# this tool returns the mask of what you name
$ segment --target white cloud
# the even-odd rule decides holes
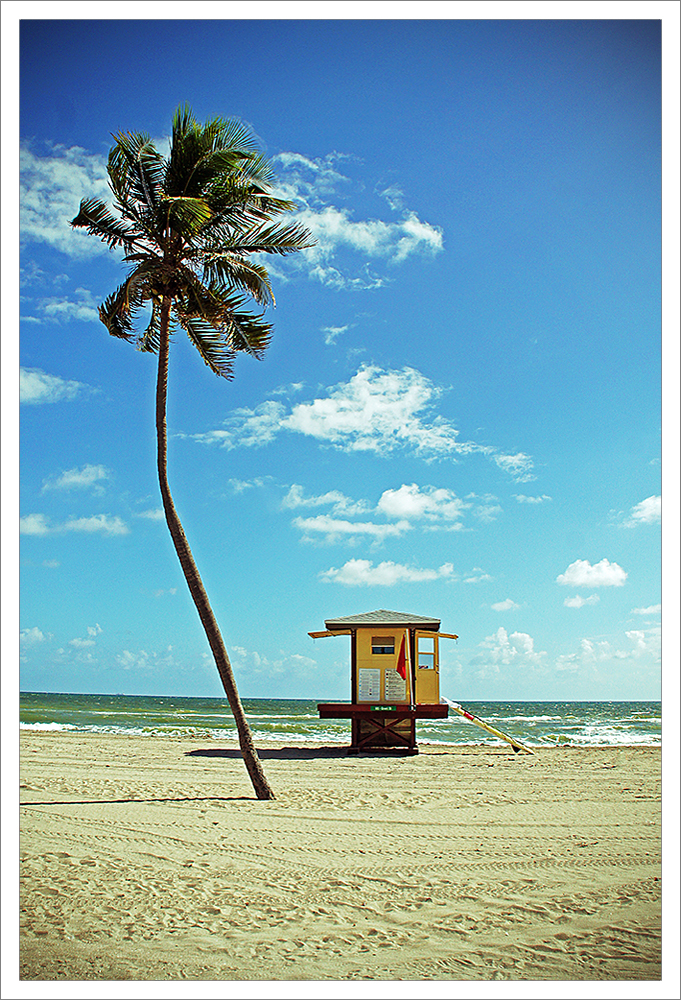
[[[493,577],[479,567],[474,567],[471,575],[465,578],[463,582],[469,584],[475,584],[483,582],[489,582],[493,580]]]
[[[501,612],[511,610],[517,610],[520,606],[510,598],[505,599],[505,600],[491,605],[492,609],[496,611]]]
[[[74,289],[75,299],[52,297],[38,300],[37,307],[44,318],[50,321],[59,323],[71,320],[99,322],[98,302],[89,290],[82,288]],[[33,316],[24,318],[35,319]]]
[[[105,514],[93,515],[89,517],[72,518],[61,524],[50,525],[45,515],[39,513],[26,515],[20,519],[20,534],[32,535],[62,534],[67,532],[100,533],[107,535],[123,535],[129,532],[127,525],[118,517]]]
[[[284,405],[275,401],[266,401],[254,409],[242,408],[236,410],[224,423],[225,429],[218,429],[201,434],[192,435],[193,439],[206,444],[217,444],[230,450],[238,446],[253,447],[263,446],[272,442],[281,430],[286,412]]]
[[[661,604],[657,604],[646,607],[636,608],[632,609],[632,613],[644,616],[656,616],[660,614],[662,609]]]
[[[350,327],[348,324],[343,326],[334,326],[322,327],[321,331],[324,335],[324,341],[326,345],[331,345],[336,342],[337,337],[346,332]]]
[[[440,417],[429,423],[422,417],[441,394],[441,390],[416,370],[406,368],[401,371],[386,371],[374,366],[364,366],[349,381],[330,388],[328,396],[306,403],[296,404],[282,422],[282,426],[348,451],[367,451],[385,455],[401,447],[408,446],[420,453],[432,456],[471,450],[474,446],[458,443],[458,430]]]
[[[404,192],[395,185],[392,185],[387,188],[378,192],[381,197],[385,198],[391,208],[396,211],[403,210],[404,206],[405,198]]]
[[[23,629],[20,633],[20,643],[27,646],[39,644],[47,641],[51,639],[53,635],[43,633],[42,630],[34,626],[34,627]]]
[[[331,287],[364,290],[381,286],[387,279],[371,272],[367,265],[367,258],[397,264],[414,255],[435,255],[443,250],[443,236],[440,228],[420,219],[414,211],[405,209],[405,195],[394,186],[380,193],[393,209],[401,212],[403,218],[387,222],[379,218],[355,219],[353,209],[331,203],[352,197],[355,186],[350,177],[339,172],[336,165],[339,160],[349,162],[352,158],[335,153],[323,158],[312,159],[296,153],[281,153],[273,159],[279,168],[278,192],[301,205],[291,220],[299,222],[309,229],[317,244],[289,259],[288,266],[298,270],[305,269],[309,277]],[[356,257],[362,258],[362,265],[358,265]],[[360,189],[366,184],[362,178]]]
[[[644,651],[646,648],[645,632],[640,630],[631,630],[625,632],[626,637],[631,641],[636,651]]]
[[[512,666],[522,669],[536,669],[541,666],[543,660],[547,655],[545,651],[535,651],[533,638],[528,633],[514,632],[509,635],[504,627],[500,627],[497,631],[483,640],[478,646],[483,650],[471,659],[471,664],[479,666],[479,676],[485,676],[490,670],[497,674],[501,666]]]
[[[165,518],[164,512],[161,507],[138,512],[135,516],[139,518],[155,521],[163,521]]]
[[[479,520],[484,523],[491,523],[503,512],[501,507],[497,501],[497,498],[491,495],[478,496],[477,494],[472,493],[467,495],[466,500],[472,500],[477,502],[472,505],[472,514]]]
[[[283,396],[288,397],[301,391],[305,387],[305,383],[301,382],[291,383],[281,386],[276,389],[272,390],[273,395]]]
[[[443,238],[442,229],[420,220],[414,212],[410,212],[400,225],[402,233],[398,241],[394,260],[400,262],[412,254],[418,252],[435,254],[440,252],[443,248]]]
[[[293,484],[282,501],[282,507],[293,509],[301,507],[308,508],[331,505],[333,513],[340,515],[364,514],[372,510],[364,500],[354,501],[339,491],[334,490],[317,496],[305,496],[303,487],[297,484]]]
[[[443,249],[442,230],[422,221],[412,212],[399,222],[386,222],[376,219],[354,221],[348,209],[327,205],[319,209],[305,208],[295,214],[295,220],[306,227],[317,241],[317,245],[303,252],[309,263],[326,262],[340,248],[345,247],[358,252],[368,257],[383,258],[398,262],[417,252],[437,253]]]
[[[610,642],[606,640],[595,640],[584,638],[580,641],[580,648],[579,657],[583,663],[592,663],[601,662],[612,659],[625,659],[627,654],[622,651],[614,650]]]
[[[431,522],[458,522],[470,505],[459,498],[451,490],[429,486],[421,488],[416,483],[403,484],[398,490],[385,490],[378,501],[377,510],[389,517],[398,517],[410,520],[425,520]]]
[[[453,578],[453,564],[445,563],[437,569],[419,569],[387,561],[379,563],[375,568],[371,561],[360,559],[348,560],[340,569],[332,568],[320,574],[320,578],[326,582],[334,582],[349,586],[392,586],[399,583],[410,583],[427,582],[441,578]]]
[[[118,535],[127,534],[129,530],[126,524],[118,517],[105,514],[100,514],[87,517],[69,519],[60,530],[68,532],[102,533],[108,535]]]
[[[381,542],[388,537],[401,535],[417,526],[426,531],[444,530],[449,531],[462,530],[461,517],[472,505],[461,500],[451,490],[413,483],[384,491],[375,507],[363,499],[355,501],[336,490],[315,496],[307,496],[298,484],[292,485],[282,502],[282,507],[291,509],[330,506],[331,513],[306,518],[300,517],[293,519],[294,526],[305,532],[307,541],[313,536],[324,535],[327,542],[348,541],[355,542],[361,537],[371,538],[375,542]],[[388,524],[370,520],[354,521],[349,518],[375,513],[388,519]]]
[[[387,456],[399,450],[407,450],[427,460],[479,453],[489,456],[503,469],[522,481],[529,476],[533,461],[524,454],[509,456],[498,453],[495,448],[459,440],[459,432],[452,422],[432,411],[443,390],[415,369],[385,370],[375,366],[364,366],[348,381],[329,388],[326,396],[293,405],[288,411],[281,402],[269,400],[252,409],[237,409],[223,422],[223,428],[191,436],[200,443],[217,444],[230,449],[240,446],[261,446],[272,442],[281,431],[299,433],[345,452],[366,452]]]
[[[24,241],[46,243],[73,258],[82,259],[109,253],[107,246],[83,230],[70,228],[69,221],[77,215],[82,198],[94,197],[110,203],[111,193],[107,182],[106,157],[89,154],[82,148],[55,145],[47,156],[38,156],[28,147],[21,148],[20,157],[21,236]]]
[[[579,595],[567,598],[563,602],[565,607],[576,608],[580,608],[584,606],[589,606],[597,604],[600,600],[599,595],[593,594],[587,598],[583,598]]]
[[[372,522],[356,522],[335,518],[328,515],[319,515],[314,517],[304,518],[299,517],[294,519],[293,524],[304,533],[304,539],[309,540],[315,535],[323,535],[327,543],[333,543],[342,538],[354,541],[362,537],[371,539],[377,542],[382,542],[388,537],[397,537],[410,530],[411,526],[408,521],[402,520],[395,524],[380,524]]]
[[[143,649],[136,651],[125,649],[114,657],[121,669],[137,671],[151,671],[155,670],[164,671],[177,663],[172,651],[174,647],[168,646],[165,650],[148,652]]]
[[[311,672],[317,667],[317,661],[301,654],[282,654],[280,658],[273,660],[264,655],[240,646],[232,646],[229,650],[232,665],[235,671],[243,673],[265,675],[273,677],[286,676],[291,677],[296,676],[310,677]]]
[[[126,649],[115,657],[116,661],[121,668],[125,670],[147,670],[151,667],[149,654],[142,650],[134,653]]]
[[[609,641],[605,640],[596,641],[588,638],[583,638],[580,642],[580,655],[583,662],[601,662],[613,658],[624,659],[626,654],[620,651],[613,650]]]
[[[45,481],[43,485],[43,490],[56,489],[68,490],[73,489],[88,488],[100,482],[109,478],[109,472],[104,466],[87,464],[81,468],[76,468],[65,471],[56,477]]]
[[[57,376],[51,375],[37,368],[20,368],[20,402],[26,404],[39,404],[73,400],[84,393],[92,391],[89,386],[73,380],[65,380]]]
[[[332,153],[323,158],[312,159],[301,154],[292,152],[283,152],[273,157],[273,162],[279,167],[277,181],[278,193],[289,199],[305,205],[314,204],[321,204],[341,186],[346,188],[351,183],[349,178],[336,169],[335,163],[342,160],[349,161],[353,158],[339,153]]]
[[[656,524],[661,522],[661,496],[654,495],[645,499],[630,509],[629,517],[623,523],[623,527],[635,527],[642,524]]]
[[[21,517],[19,522],[20,534],[40,536],[48,534],[50,530],[47,520],[44,514],[36,513],[38,514],[31,514]]]
[[[58,275],[51,273],[48,275],[46,271],[39,267],[37,263],[33,260],[28,260],[24,263],[20,262],[19,272],[21,285],[22,287],[34,285],[43,286],[48,280],[56,284],[66,279],[67,275],[63,274]]]
[[[610,664],[614,670],[624,661],[635,661],[640,665],[658,669],[661,656],[661,633],[659,626],[643,630],[631,630],[624,633],[630,647],[626,649],[617,648],[609,640],[584,637],[580,640],[578,651],[557,657],[555,665],[558,671],[575,673],[584,668],[597,674],[607,669]]]
[[[319,261],[309,268],[309,277],[320,282],[330,288],[338,290],[363,291],[380,288],[387,284],[389,279],[379,275],[372,271],[369,264],[365,263],[356,276],[351,277],[330,265],[324,265]],[[270,265],[269,270],[273,273]]]
[[[658,626],[643,630],[631,630],[625,632],[626,637],[632,644],[632,649],[630,654],[633,658],[642,659],[650,658],[654,662],[659,662],[661,658],[661,628]]]
[[[518,503],[533,504],[540,504],[547,501],[552,501],[551,497],[546,495],[534,496],[530,496],[522,494],[512,494]]]
[[[592,566],[588,560],[577,560],[568,566],[567,570],[556,578],[556,582],[562,585],[580,587],[624,586],[628,574],[616,563],[611,563],[605,558],[598,563]]]
[[[556,670],[560,673],[575,673],[581,668],[581,663],[578,655],[574,653],[562,654],[557,657],[555,663]]]
[[[521,452],[513,455],[501,454],[493,454],[493,459],[498,466],[511,475],[517,482],[526,482],[535,478],[531,471],[533,467],[533,462],[530,456]]]
[[[69,644],[77,648],[84,648],[91,647],[95,645],[95,640],[92,638],[83,638],[77,637],[69,641]]]
[[[235,494],[240,494],[251,488],[260,487],[264,486],[264,481],[260,478],[248,481],[236,479],[237,478],[230,478],[227,483],[232,489]]]

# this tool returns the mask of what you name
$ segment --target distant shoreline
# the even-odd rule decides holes
[[[226,695],[204,695],[166,694],[131,694],[119,692],[70,692],[35,690],[20,690],[18,695],[37,695],[94,698],[147,698],[227,701]],[[476,704],[496,704],[500,702],[508,704],[661,704],[661,699],[644,698],[640,699],[540,699],[534,700],[502,699],[481,699],[473,697],[466,699]],[[327,695],[320,695],[308,698],[271,698],[242,695],[242,701],[266,702],[273,701],[287,701],[304,703],[311,702],[322,702],[333,700]],[[339,701],[349,700],[340,698]]]
[[[77,729],[72,730],[64,729],[36,730],[22,724],[20,728],[21,738],[30,735],[40,738],[46,737],[73,739],[81,737],[90,740],[111,739],[168,740],[174,742],[209,742],[217,745],[216,754],[222,750],[240,752],[238,740],[233,737],[213,736],[199,733],[167,732],[130,733],[126,732],[110,733]],[[255,739],[257,752],[287,747],[292,744],[291,749],[347,749],[350,740],[317,740],[295,739],[282,735]],[[501,741],[472,738],[469,742],[442,742],[419,740],[417,744],[420,753],[454,752],[473,749],[486,750],[506,750],[513,757],[512,748]],[[566,751],[606,751],[620,749],[661,752],[661,744],[622,743],[585,746],[577,743],[562,743],[558,745],[538,745],[525,740],[535,753],[552,753]],[[360,755],[366,760],[378,754],[369,751]],[[388,751],[384,754],[398,756],[401,751]]]

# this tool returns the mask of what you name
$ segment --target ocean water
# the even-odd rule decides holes
[[[20,728],[48,734],[62,731],[95,732],[124,735],[181,735],[213,740],[236,739],[236,728],[226,699],[204,698],[24,693],[20,695]],[[661,702],[466,702],[462,707],[502,732],[530,746],[659,746],[661,742]],[[350,720],[320,720],[317,711],[317,701],[295,700],[243,699],[243,706],[257,744],[273,741],[288,743],[350,744]],[[465,745],[470,744],[499,745],[501,741],[451,711],[448,719],[417,721],[417,742],[425,744]]]

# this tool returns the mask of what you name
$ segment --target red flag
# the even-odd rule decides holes
[[[402,679],[406,680],[406,658],[405,641],[406,635],[403,634],[401,646],[396,669]]]

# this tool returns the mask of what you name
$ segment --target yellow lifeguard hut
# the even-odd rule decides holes
[[[373,612],[326,620],[325,631],[308,633],[313,639],[348,634],[351,638],[351,703],[319,703],[318,710],[321,718],[351,718],[352,734],[349,753],[390,748],[399,748],[418,753],[415,734],[416,718],[445,718],[448,714],[448,704],[439,704],[439,638],[457,639],[457,635],[440,632],[440,619],[431,618],[381,609]]]

